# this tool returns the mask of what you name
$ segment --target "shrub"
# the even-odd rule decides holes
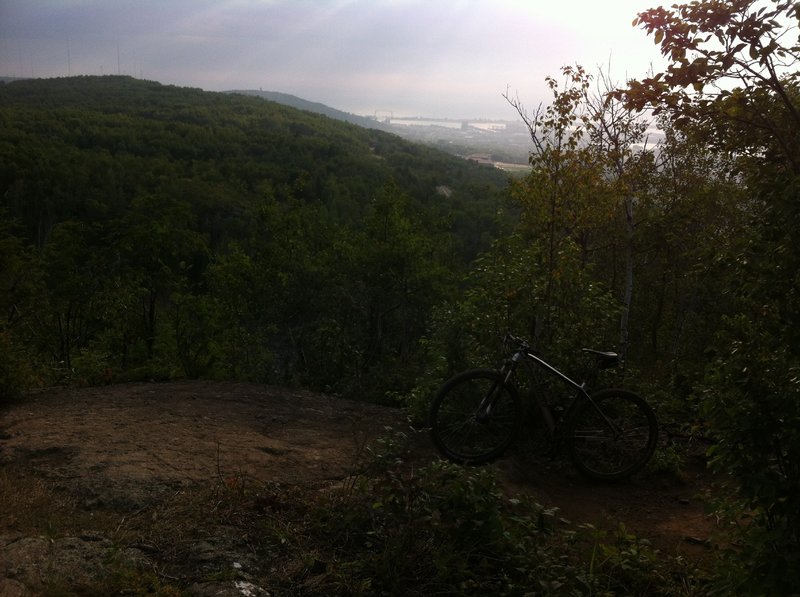
[[[406,595],[454,594],[463,595],[567,595],[608,594],[651,595],[691,594],[703,579],[682,560],[667,558],[622,528],[607,544],[606,534],[589,527],[577,528],[559,516],[558,509],[547,509],[528,497],[508,497],[501,489],[492,468],[466,468],[439,461],[418,470],[401,472],[402,467],[390,466],[326,496],[313,507],[305,541],[318,548],[303,559],[309,563],[303,577],[292,579],[294,584],[303,584],[305,594],[349,595],[401,594]],[[393,440],[391,450],[398,450]]]
[[[320,518],[317,532],[333,535],[326,542],[337,546],[329,581],[342,593],[397,594],[429,594],[456,593],[465,595],[514,594],[534,586],[541,591],[569,587],[582,591],[589,587],[583,574],[567,557],[551,553],[547,538],[558,526],[554,511],[546,510],[534,502],[504,498],[490,469],[466,469],[438,461],[415,473],[402,474],[391,470],[372,480],[363,479],[346,498],[325,510],[331,514]]]
[[[763,317],[759,320],[742,315],[728,320],[727,338],[732,349],[718,358],[709,373],[709,385],[704,406],[716,443],[709,452],[711,466],[731,479],[722,509],[737,524],[745,513],[749,520],[740,527],[742,548],[730,550],[721,579],[724,591],[736,593],[783,594],[795,592],[800,583],[800,470],[800,360],[795,347],[784,342],[782,336],[770,333]]]

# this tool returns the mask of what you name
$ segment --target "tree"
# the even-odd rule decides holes
[[[611,187],[610,194],[618,204],[624,218],[624,239],[622,243],[624,258],[624,281],[622,295],[622,309],[619,328],[619,352],[623,359],[627,356],[630,339],[630,314],[633,301],[637,222],[634,208],[645,198],[642,192],[643,178],[652,173],[652,155],[648,152],[646,133],[649,123],[624,105],[618,98],[611,94],[614,87],[609,75],[600,71],[599,76],[599,88],[597,94],[585,97],[590,116],[588,129],[590,146],[596,153],[598,161],[603,165],[605,183]],[[645,145],[640,151],[636,148]]]
[[[54,227],[41,253],[42,267],[48,291],[49,301],[47,312],[40,314],[40,326],[44,336],[43,340],[49,347],[52,356],[60,368],[70,371],[76,351],[85,348],[97,324],[95,300],[100,289],[101,274],[95,249],[97,232],[87,223],[69,220]]]
[[[117,248],[123,274],[140,282],[140,321],[139,334],[145,345],[147,359],[153,359],[157,334],[158,314],[161,306],[165,305],[172,291],[178,289],[185,278],[192,277],[198,281],[200,276],[198,271],[203,265],[207,250],[205,238],[196,230],[195,217],[188,201],[176,197],[176,193],[164,190],[159,193],[137,197],[132,203],[130,210],[117,224]]]
[[[447,242],[436,242],[428,231],[428,224],[414,214],[409,204],[409,199],[396,185],[389,183],[373,198],[362,229],[357,233],[356,252],[353,273],[364,290],[358,308],[367,315],[368,338],[363,347],[366,366],[390,362],[406,367],[413,358],[416,339],[424,334],[431,306],[439,301],[450,282],[450,274],[438,264],[442,261],[440,247],[446,247]]]
[[[32,369],[28,361],[31,345],[30,330],[34,321],[34,315],[37,304],[42,295],[41,274],[30,250],[16,233],[13,225],[7,218],[4,210],[0,209],[0,404],[7,398],[18,396],[30,383]]]
[[[798,89],[800,74],[796,67],[800,57],[796,23],[800,22],[800,4],[792,0],[735,0],[728,2],[706,0],[673,6],[672,10],[660,7],[640,13],[634,23],[640,25],[660,45],[662,54],[671,61],[666,70],[639,81],[631,80],[627,89],[619,93],[631,107],[641,110],[647,108],[670,114],[678,127],[693,124],[715,147],[752,157],[760,156],[762,162],[779,160],[794,174],[800,173],[800,146],[797,135],[800,124]]]
[[[745,545],[730,570],[727,591],[778,594],[794,591],[800,582],[797,555],[800,551],[800,417],[800,278],[800,94],[800,48],[796,38],[800,4],[788,1],[759,2],[752,0],[717,1],[705,0],[642,12],[635,22],[651,33],[670,63],[665,71],[635,82],[617,94],[635,109],[651,108],[666,115],[679,130],[731,157],[730,165],[746,193],[741,205],[749,214],[749,227],[737,230],[738,242],[721,259],[735,276],[723,291],[734,297],[735,311],[723,314],[714,349],[719,356],[709,366],[704,410],[717,443],[712,450],[712,464],[735,480],[728,497],[736,512],[746,509],[754,514],[754,523],[744,528]]]
[[[696,379],[698,370],[702,371],[704,351],[713,339],[719,314],[730,311],[730,301],[718,291],[735,281],[719,257],[731,254],[749,220],[746,194],[737,175],[732,174],[729,159],[692,136],[688,136],[675,128],[667,118],[661,117],[658,125],[665,138],[654,148],[652,165],[645,179],[639,182],[639,253],[644,264],[639,267],[639,297],[635,315],[638,320],[638,331],[646,357],[656,368],[666,364],[674,380]]]
[[[552,104],[544,109],[540,106],[533,115],[528,114],[518,100],[507,98],[528,126],[533,145],[531,157],[532,172],[523,185],[516,185],[515,190],[524,206],[523,215],[526,221],[546,226],[530,233],[535,242],[545,242],[547,276],[542,299],[544,314],[552,310],[555,282],[562,272],[560,261],[564,241],[574,243],[580,251],[580,267],[595,266],[594,278],[617,290],[622,308],[619,322],[618,349],[625,357],[630,341],[630,317],[634,294],[635,259],[639,243],[637,229],[638,221],[633,209],[642,207],[647,195],[643,192],[644,180],[653,170],[653,158],[646,146],[646,131],[648,124],[611,92],[613,88],[609,75],[600,71],[595,92],[591,90],[592,77],[580,67],[563,68],[566,83],[561,91],[553,78],[547,79],[554,96]],[[617,274],[617,254],[621,255],[622,268],[621,277]],[[537,318],[538,334],[546,319]]]
[[[603,164],[584,141],[591,119],[585,99],[592,78],[581,66],[563,68],[564,81],[562,86],[554,77],[547,77],[546,81],[553,96],[553,102],[544,108],[541,104],[532,114],[528,112],[518,98],[505,97],[516,110],[528,128],[533,146],[530,157],[531,171],[526,178],[513,184],[512,195],[522,208],[521,226],[530,242],[539,249],[530,266],[540,266],[543,276],[539,293],[530,297],[534,314],[529,326],[534,345],[551,344],[554,340],[554,319],[565,296],[558,296],[567,268],[586,266],[592,238],[591,232],[597,221],[607,215],[608,211],[603,203],[608,197],[603,178]],[[569,261],[574,256],[578,261]]]

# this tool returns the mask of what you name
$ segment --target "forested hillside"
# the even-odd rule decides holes
[[[353,114],[332,108],[321,103],[308,101],[293,95],[279,92],[258,90],[232,90],[231,93],[254,96],[309,112],[321,114],[331,118],[348,122],[367,128],[372,128],[380,130],[389,131],[389,127],[375,119]]]
[[[657,408],[663,434],[654,463],[680,469],[685,446],[708,446],[709,464],[725,483],[715,513],[730,529],[718,567],[700,579],[665,581],[634,550],[622,570],[669,594],[794,594],[800,584],[800,225],[800,11],[793,1],[700,2],[642,12],[636,23],[659,44],[668,68],[622,85],[573,65],[547,79],[551,102],[529,111],[519,99],[510,100],[531,132],[530,173],[509,181],[502,174],[390,136],[248,96],[208,93],[117,77],[19,81],[0,86],[0,308],[0,386],[7,394],[31,384],[198,377],[299,384],[361,399],[400,402],[419,419],[436,387],[456,369],[499,364],[501,335],[509,330],[529,338],[534,348],[568,371],[580,372],[579,347],[619,350],[626,366],[603,382],[635,388]],[[575,595],[592,592],[581,571],[593,572],[596,550],[589,565],[564,564],[558,587]],[[648,119],[653,117],[665,136],[657,148],[647,138]],[[461,530],[477,501],[466,504],[452,532]],[[391,501],[403,518],[408,493]],[[439,509],[419,526],[436,528]],[[498,591],[487,580],[473,594]],[[397,476],[390,486],[402,493],[406,479]],[[482,557],[475,570],[504,557]]]
[[[22,368],[37,382],[202,376],[296,383],[375,399],[408,386],[418,372],[418,345],[434,306],[451,297],[468,265],[503,229],[500,194],[507,184],[503,174],[400,139],[251,97],[210,93],[120,77],[83,77],[9,83],[0,88],[0,193],[3,203],[3,354],[14,363],[5,375],[22,377]]]

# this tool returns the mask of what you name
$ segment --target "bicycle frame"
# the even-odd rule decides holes
[[[519,347],[503,366],[500,371],[504,376],[503,384],[509,384],[519,364],[526,360],[537,365],[576,391],[576,396],[567,408],[565,417],[568,418],[581,397],[587,400],[613,432],[616,438],[619,434],[618,426],[614,424],[596,404],[588,392],[588,385],[586,381],[579,384],[543,359],[524,347]],[[559,425],[554,419],[553,415],[549,408],[534,393],[534,398],[546,424],[549,433],[552,438],[556,438]],[[491,413],[491,403],[485,410],[481,407],[487,416]],[[494,393],[495,388],[491,389],[485,400],[489,399]]]

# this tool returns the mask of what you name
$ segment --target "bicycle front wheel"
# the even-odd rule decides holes
[[[498,371],[483,369],[467,370],[453,377],[443,385],[431,403],[430,420],[432,440],[439,451],[449,459],[464,464],[479,464],[498,458],[515,439],[520,427],[521,411],[518,394],[514,387],[505,384],[503,376]]]
[[[566,437],[569,456],[576,468],[585,475],[596,480],[612,481],[627,478],[639,470],[649,461],[656,447],[658,433],[657,420],[651,407],[639,395],[624,390],[612,389],[598,392],[591,396],[591,401],[585,400],[580,403],[569,422]]]

